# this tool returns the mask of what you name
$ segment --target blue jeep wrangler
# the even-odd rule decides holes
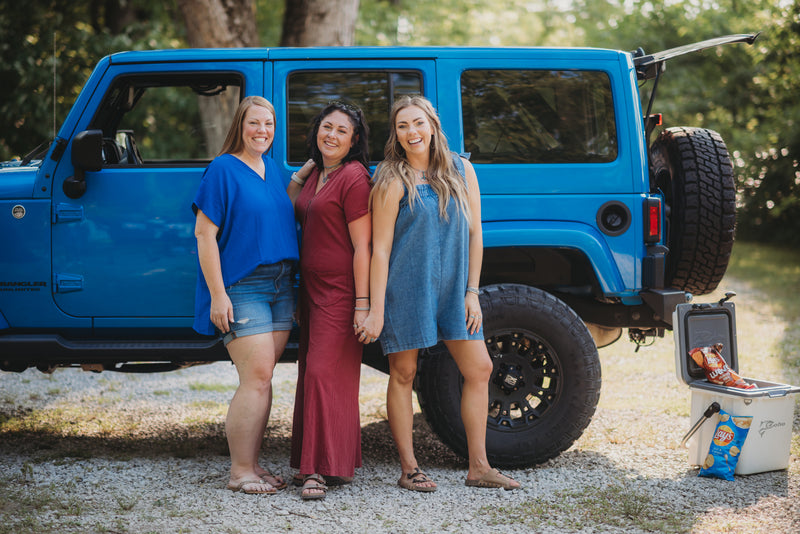
[[[470,154],[481,184],[484,246],[481,298],[487,347],[493,359],[487,443],[491,463],[503,467],[527,466],[550,459],[571,446],[589,424],[600,395],[601,375],[597,347],[617,341],[625,327],[635,342],[665,333],[676,305],[715,288],[725,272],[733,243],[735,191],[729,154],[719,134],[702,128],[668,128],[649,141],[661,117],[651,112],[654,93],[667,58],[728,42],[753,42],[755,35],[734,35],[654,54],[597,49],[505,48],[398,48],[250,49],[141,51],[112,54],[100,61],[54,139],[43,151],[0,165],[0,368],[5,371],[79,366],[88,371],[164,371],[228,358],[218,338],[198,336],[191,328],[197,259],[191,202],[204,169],[220,147],[235,106],[244,95],[263,95],[276,105],[278,130],[271,154],[287,179],[306,159],[304,137],[310,118],[331,99],[347,99],[364,107],[371,129],[372,161],[379,162],[388,133],[388,111],[398,94],[422,93],[436,105],[452,148]],[[460,375],[444,347],[425,350],[418,370],[417,397],[432,428],[448,446],[464,456],[467,448],[459,414]],[[365,350],[364,363],[382,370],[388,367],[376,343]],[[643,114],[638,85],[647,80],[655,80]],[[294,358],[291,343],[284,360]]]

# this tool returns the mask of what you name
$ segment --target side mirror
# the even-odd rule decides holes
[[[71,159],[74,169],[74,175],[65,179],[62,188],[67,197],[75,199],[80,198],[86,191],[85,171],[100,171],[103,164],[102,150],[103,136],[102,130],[87,130],[79,133],[73,138],[72,145]]]

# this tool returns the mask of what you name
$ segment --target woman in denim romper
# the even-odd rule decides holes
[[[420,470],[414,454],[412,436],[412,384],[416,373],[419,350],[444,341],[464,378],[461,407],[469,454],[468,486],[516,489],[520,484],[490,467],[486,454],[486,425],[488,413],[488,383],[493,365],[484,344],[478,290],[483,250],[480,217],[480,196],[476,174],[470,163],[450,152],[436,112],[431,103],[421,96],[397,99],[391,113],[390,136],[385,149],[385,159],[376,171],[371,199],[373,215],[373,252],[370,271],[371,311],[358,333],[367,343],[377,337],[389,360],[390,374],[387,396],[387,412],[392,433],[399,452],[402,474],[398,483],[404,489],[423,492],[436,491],[436,484]]]

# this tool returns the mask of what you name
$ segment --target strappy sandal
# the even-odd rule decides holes
[[[326,486],[331,487],[346,485],[352,483],[355,478],[351,476],[347,477],[337,476],[325,475]],[[292,484],[295,486],[302,486],[304,482],[304,476],[298,473],[292,476]]]
[[[398,481],[398,485],[402,488],[412,491],[423,492],[432,492],[436,491],[437,487],[436,485],[432,486],[423,486],[422,484],[429,482],[434,482],[428,476],[417,467],[412,472],[402,475]]]
[[[303,484],[301,491],[301,498],[304,500],[317,500],[326,498],[327,488],[324,478],[318,474],[312,474],[304,477]],[[312,493],[308,492],[310,490],[318,490],[319,492]]]
[[[470,487],[489,488],[502,488],[505,490],[514,490],[520,488],[520,485],[512,479],[501,473],[496,469],[491,469],[479,479],[475,480],[466,479],[465,485]]]

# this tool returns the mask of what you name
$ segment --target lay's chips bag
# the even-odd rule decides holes
[[[709,448],[709,453],[700,469],[699,476],[714,477],[729,480],[734,480],[734,472],[739,459],[739,455],[749,431],[752,421],[752,416],[739,417],[729,414],[722,409],[719,414],[720,418],[717,424],[714,435]]]

